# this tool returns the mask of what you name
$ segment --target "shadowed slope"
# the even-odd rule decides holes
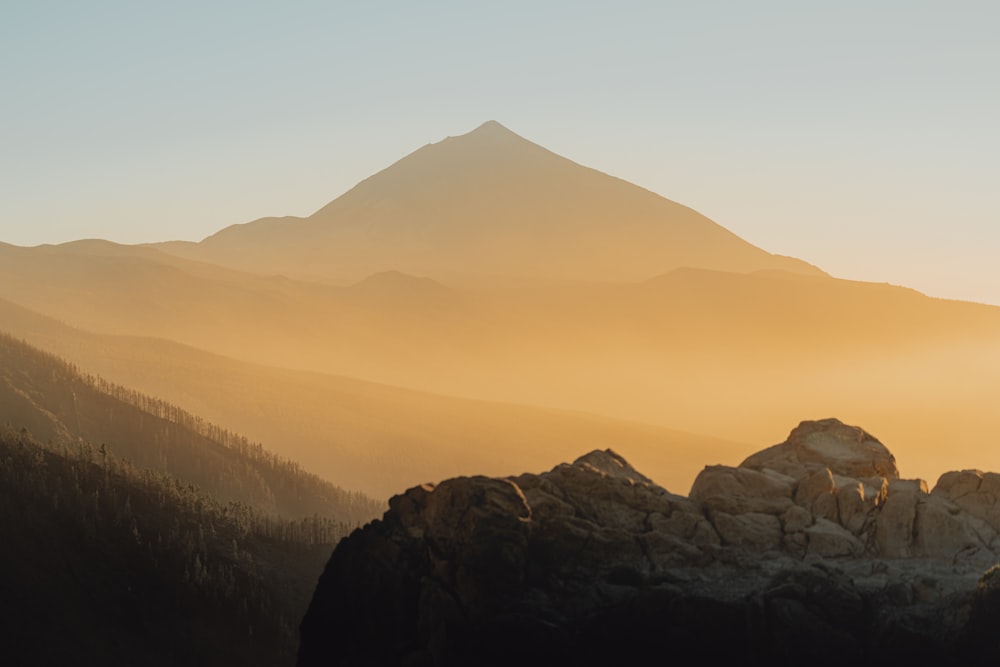
[[[324,535],[309,529],[319,522],[279,521],[238,505],[228,505],[173,478],[141,470],[109,453],[106,457],[84,446],[53,447],[34,440],[27,432],[0,426],[0,524],[4,540],[0,555],[0,627],[4,628],[0,655],[5,665],[48,667],[55,665],[101,665],[105,667],[219,665],[274,667],[293,663],[298,640],[297,625],[305,610],[326,555],[346,529]]]

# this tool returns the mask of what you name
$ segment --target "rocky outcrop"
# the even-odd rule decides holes
[[[946,473],[931,493],[921,480],[900,480],[893,455],[866,431],[830,419],[800,424],[785,442],[754,454],[737,467],[709,466],[697,477],[688,498],[671,494],[638,472],[613,450],[596,451],[548,472],[501,479],[465,477],[413,488],[392,499],[386,515],[343,540],[329,561],[302,627],[301,665],[608,664],[658,653],[696,651],[701,659],[733,659],[745,664],[839,664],[846,660],[905,659],[916,665],[944,655],[1000,658],[988,628],[999,609],[995,571],[977,588],[980,575],[999,560],[1000,475],[970,471]]]

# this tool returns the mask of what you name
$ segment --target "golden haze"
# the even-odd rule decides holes
[[[36,248],[0,247],[0,328],[78,363],[86,370],[163,398],[244,433],[341,485],[387,495],[417,483],[468,473],[503,474],[546,468],[593,448],[612,447],[669,489],[683,494],[704,464],[735,463],[764,444],[780,441],[799,420],[832,416],[866,427],[898,454],[904,474],[934,479],[945,470],[973,467],[1000,470],[1000,455],[989,439],[1000,430],[1000,415],[992,405],[1000,387],[1000,308],[930,298],[902,287],[838,280],[803,262],[763,252],[686,207],[561,158],[491,122],[472,133],[424,147],[305,219],[268,219],[224,230],[200,244],[169,243],[141,248],[91,240]]]

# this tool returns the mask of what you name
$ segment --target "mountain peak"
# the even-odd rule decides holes
[[[353,282],[378,270],[394,268],[451,281],[468,277],[629,282],[644,280],[682,265],[741,273],[764,269],[782,269],[804,273],[821,273],[797,260],[775,257],[750,244],[696,212],[642,188],[571,161],[513,132],[496,120],[487,120],[471,131],[422,146],[369,178],[298,223],[267,222],[231,228],[213,238],[211,252],[217,257],[223,244],[229,266],[324,281]]]
[[[461,135],[447,137],[442,143],[459,142],[467,145],[472,139],[479,150],[488,145],[504,145],[519,144],[535,146],[533,143],[508,128],[496,120],[488,120],[472,130]]]
[[[520,137],[499,122],[491,119],[486,121],[470,132],[468,134],[470,135],[477,134],[486,135],[484,134],[501,135],[511,135]]]

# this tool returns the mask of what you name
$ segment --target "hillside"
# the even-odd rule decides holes
[[[323,564],[334,542],[345,535],[345,526],[317,518],[292,522],[268,517],[243,504],[223,503],[171,477],[144,470],[87,444],[42,445],[26,431],[0,426],[0,520],[4,545],[0,552],[0,623],[4,627],[3,663],[25,667],[62,664],[179,666],[232,664],[270,666],[293,664],[298,642],[297,627]]]
[[[290,665],[298,643],[297,627],[325,557],[335,542],[382,511],[385,505],[357,492],[346,492],[236,434],[209,423],[166,402],[80,372],[74,366],[0,332],[0,516],[5,546],[0,552],[0,621],[8,632],[2,656],[11,664],[191,665],[198,664]]]
[[[222,503],[240,503],[266,514],[295,518],[321,516],[351,527],[369,520],[379,513],[381,504],[357,492],[347,492],[303,471],[296,463],[273,454],[237,434],[204,421],[168,403],[94,377],[83,375],[73,366],[0,332],[0,422],[17,429],[25,428],[37,438],[54,446],[85,445],[104,455],[126,460],[138,469],[171,476]]]

